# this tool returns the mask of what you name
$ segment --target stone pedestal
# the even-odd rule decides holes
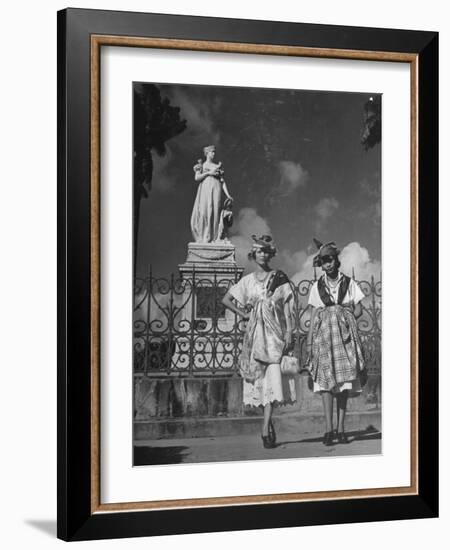
[[[214,243],[189,243],[186,262],[178,266],[181,278],[185,283],[183,300],[186,305],[183,310],[183,320],[193,329],[189,346],[193,346],[192,353],[192,367],[196,374],[220,374],[235,367],[237,355],[235,341],[238,336],[235,326],[235,314],[225,308],[222,303],[222,299],[229,287],[240,279],[244,269],[236,264],[235,247],[231,242],[222,241]]]
[[[236,272],[241,276],[243,269],[237,266],[235,255],[235,247],[230,241],[220,241],[215,243],[200,243],[192,242],[188,244],[188,252],[186,261],[178,266],[180,273],[183,277],[191,277],[194,273],[199,276],[204,275],[211,278],[215,274],[233,278]]]

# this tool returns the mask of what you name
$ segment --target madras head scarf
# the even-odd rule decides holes
[[[318,239],[313,238],[314,242],[318,249],[318,254],[314,257],[313,262],[313,267],[320,267],[322,264],[322,259],[327,256],[338,257],[340,251],[337,247],[334,241],[329,242],[324,244],[317,240]]]
[[[257,235],[252,235],[253,242],[251,250],[248,255],[249,258],[253,257],[254,252],[258,250],[263,250],[268,251],[273,258],[276,254],[277,250],[272,238],[270,235],[263,235],[260,237],[255,236]]]
[[[206,156],[208,152],[215,151],[216,148],[215,145],[204,146],[203,151],[204,155]]]

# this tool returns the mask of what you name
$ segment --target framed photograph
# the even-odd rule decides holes
[[[438,515],[437,228],[438,175],[438,34],[433,32],[350,27],[75,9],[58,12],[58,535],[64,541],[433,517]]]

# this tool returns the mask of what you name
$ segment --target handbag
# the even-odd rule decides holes
[[[281,370],[281,374],[287,376],[294,376],[300,374],[300,366],[298,358],[294,356],[292,352],[291,352],[286,355],[283,355],[281,361],[280,366]]]

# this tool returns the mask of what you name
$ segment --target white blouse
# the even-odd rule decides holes
[[[250,273],[242,278],[229,289],[229,293],[243,306],[250,304],[256,299],[263,298],[269,298],[279,307],[283,306],[286,302],[293,298],[293,294],[290,285],[287,283],[280,285],[275,291],[272,296],[268,296],[266,286],[269,280],[271,273],[268,274],[266,278],[262,282],[258,280],[255,273]]]
[[[352,303],[355,305],[361,301],[365,296],[358,284],[351,277],[348,289],[341,304],[347,304]],[[339,289],[344,275],[339,271],[337,286],[331,286],[325,273],[321,277],[324,281],[334,303],[337,303]],[[308,301],[308,304],[314,307],[325,307],[325,305],[320,297],[318,289],[318,281],[316,281],[311,288]]]

